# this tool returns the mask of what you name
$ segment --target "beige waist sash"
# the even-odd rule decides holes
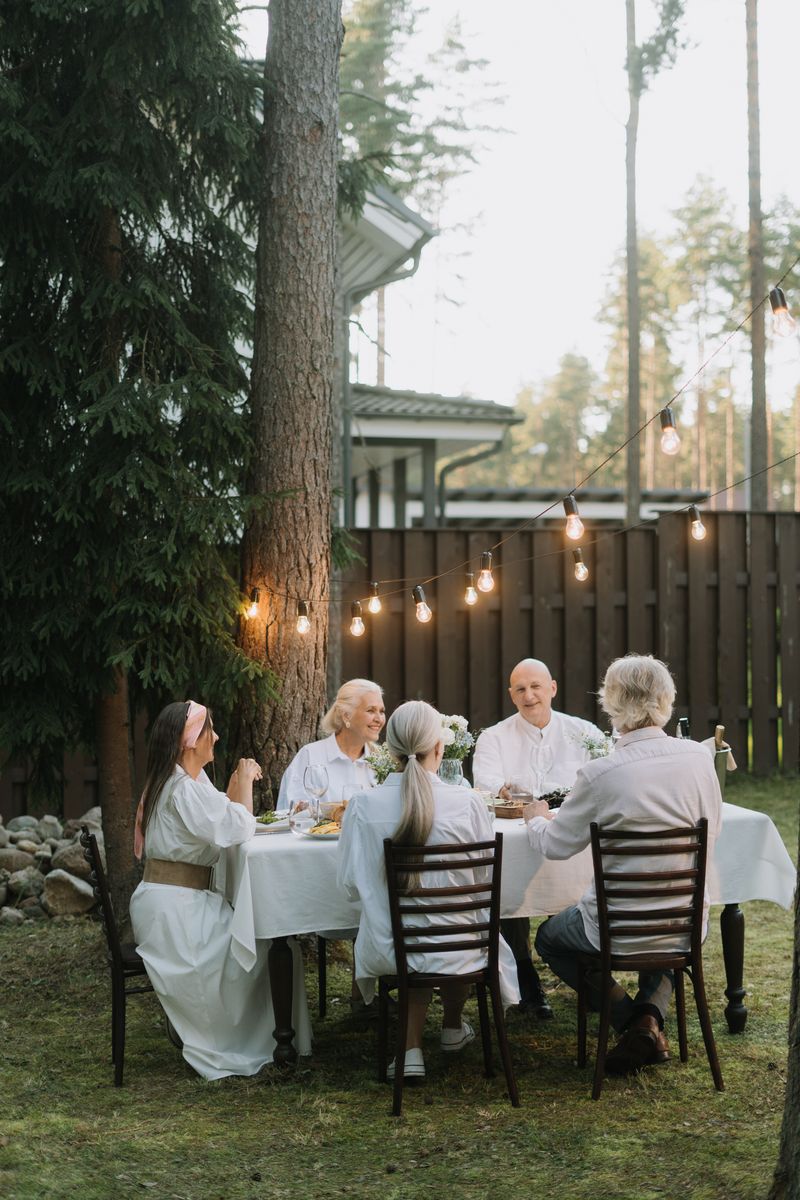
[[[148,858],[145,865],[143,880],[147,882],[185,887],[201,890],[210,890],[211,867],[188,863]]]

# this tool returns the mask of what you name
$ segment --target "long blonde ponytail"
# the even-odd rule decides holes
[[[422,701],[409,701],[398,707],[389,719],[387,726],[386,745],[401,767],[403,777],[401,787],[402,811],[400,821],[391,839],[399,845],[425,845],[433,825],[434,801],[430,777],[419,761],[433,749],[442,736],[442,723],[440,714],[430,705]],[[419,873],[409,873],[404,882],[404,888],[409,889],[419,884]]]

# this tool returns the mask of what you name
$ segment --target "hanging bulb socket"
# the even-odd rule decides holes
[[[779,287],[775,287],[769,291],[769,299],[772,311],[773,321],[773,330],[777,336],[788,336],[794,331],[796,323],[789,310],[784,291]]]
[[[574,563],[574,575],[576,580],[583,583],[589,576],[589,571],[583,559],[582,550],[579,548],[572,551],[572,555]]]
[[[310,622],[308,612],[308,605],[306,601],[298,601],[298,611],[296,627],[298,633],[305,634],[310,630]]]
[[[481,591],[486,593],[492,591],[494,587],[494,580],[492,572],[492,553],[488,551],[481,554],[481,566],[476,587]]]
[[[693,538],[698,541],[704,540],[707,532],[705,526],[702,521],[700,512],[696,505],[691,505],[689,509],[689,514],[691,521],[691,534]]]
[[[661,436],[660,443],[662,452],[670,456],[677,454],[680,447],[681,441],[671,408],[667,406],[660,412]]]
[[[563,500],[563,505],[567,520],[565,530],[567,537],[573,540],[577,540],[584,534],[584,526],[579,515],[577,503],[573,495],[569,495]]]
[[[353,636],[358,637],[362,636],[365,631],[365,627],[362,615],[362,604],[358,601],[351,602],[351,615],[350,632]]]
[[[370,590],[371,594],[368,603],[368,611],[372,614],[377,614],[381,612],[382,608],[382,603],[379,594],[379,585],[377,581],[370,582]]]
[[[465,592],[465,603],[470,606],[475,605],[479,599],[478,594],[474,584],[475,577],[473,572],[467,572],[465,579],[466,583]]]
[[[258,614],[258,607],[260,599],[260,589],[257,587],[253,587],[250,593],[250,603],[247,608],[246,615],[248,619],[254,619]]]
[[[430,621],[432,616],[431,610],[427,604],[423,587],[417,584],[412,591],[412,597],[416,607],[416,619],[422,623],[426,623]]]

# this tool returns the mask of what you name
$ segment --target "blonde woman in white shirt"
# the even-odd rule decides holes
[[[663,730],[671,716],[676,686],[665,664],[648,656],[629,655],[610,664],[600,691],[601,705],[620,735],[614,753],[582,767],[572,790],[558,811],[552,813],[545,802],[535,801],[525,808],[530,843],[544,858],[568,859],[589,844],[591,821],[608,828],[645,830],[693,825],[704,816],[708,821],[708,854],[710,860],[721,823],[722,799],[711,755],[698,742],[668,737]],[[606,1073],[629,1074],[649,1064],[666,1061],[670,1055],[663,1024],[673,989],[672,972],[652,972],[639,975],[637,994],[632,998],[620,984],[613,983],[611,1024],[623,1036],[606,1058]],[[577,955],[599,951],[599,934],[594,879],[579,902],[539,926],[535,948],[554,973],[574,988],[577,982]],[[590,979],[590,1001],[599,1009],[602,979]],[[627,859],[628,867],[635,869],[636,858]],[[656,939],[655,949],[663,949],[663,940]],[[706,924],[709,900],[706,892]]]
[[[355,949],[356,978],[366,1001],[371,1001],[376,977],[396,972],[384,863],[383,838],[390,837],[398,844],[454,843],[493,839],[492,825],[483,801],[473,790],[445,785],[435,775],[444,751],[441,715],[422,700],[401,704],[388,721],[386,743],[400,769],[367,795],[355,795],[346,811],[339,846],[339,882],[363,907]],[[471,1026],[461,1018],[470,985],[454,983],[441,989],[443,1008],[441,1047],[446,1053],[459,1050],[475,1037]],[[431,993],[415,989],[410,993],[405,1077],[424,1079],[422,1034]],[[435,952],[408,956],[411,969],[460,975],[485,964],[485,955],[479,950],[437,956]],[[513,957],[506,944],[500,941],[500,981],[505,1007],[519,1001]],[[426,885],[434,887],[464,882],[464,872],[442,870],[426,877]]]
[[[351,679],[341,686],[333,703],[321,721],[321,730],[328,736],[302,747],[290,764],[281,781],[276,811],[285,814],[293,802],[306,796],[303,780],[305,769],[310,765],[323,765],[328,772],[329,788],[326,798],[338,802],[347,798],[351,790],[373,787],[375,775],[365,758],[379,738],[386,720],[382,689],[377,683],[364,679]]]

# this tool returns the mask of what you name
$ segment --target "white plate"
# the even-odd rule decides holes
[[[289,822],[287,818],[267,824],[257,822],[255,831],[256,835],[261,835],[285,832],[289,830]]]
[[[309,831],[303,831],[302,836],[315,841],[334,840],[338,840],[341,834],[337,833],[315,834]]]

